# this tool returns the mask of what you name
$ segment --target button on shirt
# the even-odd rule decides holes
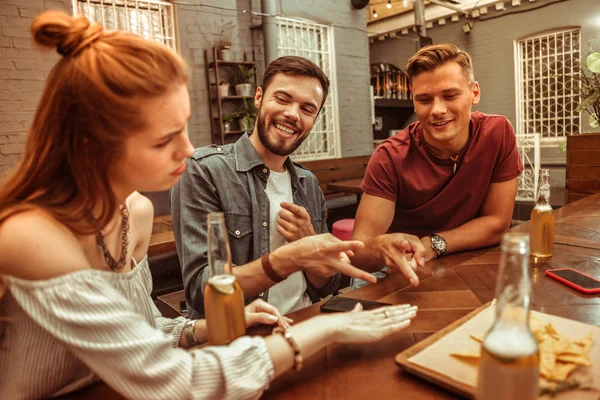
[[[203,291],[208,279],[206,217],[209,212],[224,212],[232,256],[232,263],[239,266],[260,258],[264,254],[270,251],[269,202],[265,192],[270,172],[256,152],[247,135],[243,135],[236,143],[220,146],[199,147],[188,162],[187,169],[171,192],[171,208],[173,220],[173,231],[182,272],[186,301],[192,318],[201,318],[204,313]],[[305,208],[310,215],[314,230],[318,234],[327,232],[325,216],[325,199],[314,174],[287,158],[284,165],[290,173],[293,203]],[[316,288],[307,281],[306,291],[313,303],[336,290],[340,279],[339,274],[332,277],[324,287]],[[269,290],[265,290],[265,297],[269,299]],[[246,298],[246,303],[250,302],[256,298]]]
[[[272,251],[288,243],[286,240],[277,230],[277,220],[282,207],[279,205],[283,202],[293,203],[293,199],[290,173],[286,170],[285,172],[279,172],[271,171],[268,179],[266,191],[269,200],[270,208],[270,250]],[[306,293],[306,280],[304,275],[301,271],[297,271],[289,276],[283,281],[276,284],[269,290],[268,302],[278,308],[281,313],[284,314],[309,306],[311,302],[309,297]]]

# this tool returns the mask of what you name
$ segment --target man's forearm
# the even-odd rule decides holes
[[[472,220],[455,229],[443,232],[435,232],[443,237],[447,243],[447,252],[451,253],[490,246],[498,243],[510,227],[510,221],[504,221],[495,216],[484,216]]]
[[[234,266],[232,270],[244,293],[245,298],[251,298],[256,296],[262,292],[268,289],[276,283],[265,274],[261,264],[261,260],[257,259],[249,263],[239,266]]]

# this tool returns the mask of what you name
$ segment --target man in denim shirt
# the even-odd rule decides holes
[[[254,101],[258,111],[257,123],[251,135],[244,134],[235,144],[219,146],[213,145],[197,149],[180,180],[171,193],[173,229],[182,270],[186,298],[192,319],[204,315],[203,292],[208,279],[206,216],[211,212],[224,212],[231,247],[233,271],[244,292],[247,303],[259,297],[278,307],[283,314],[305,307],[336,290],[340,280],[340,272],[371,281],[376,280],[373,276],[350,265],[345,254],[361,248],[362,242],[341,242],[326,232],[325,200],[315,175],[287,157],[308,137],[328,93],[329,80],[320,68],[306,58],[287,56],[274,61],[266,68],[262,86],[257,88]]]

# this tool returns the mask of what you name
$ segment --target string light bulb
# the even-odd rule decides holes
[[[373,8],[373,18],[377,18],[378,16],[377,12],[375,8]]]
[[[387,5],[386,3],[386,8],[391,9],[392,7],[391,0],[388,0]]]

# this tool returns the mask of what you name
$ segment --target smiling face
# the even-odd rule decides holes
[[[421,123],[426,141],[432,146],[451,155],[459,151],[468,139],[472,104],[478,104],[480,97],[480,90],[477,82],[470,82],[459,63],[452,61],[440,66],[431,71],[422,72],[412,78],[411,86],[415,111]]]
[[[257,88],[255,98],[255,104],[258,109],[257,122],[254,133],[251,137],[255,146],[259,143],[254,143],[253,137],[257,136],[260,143],[266,150],[278,156],[287,156],[297,149],[309,134],[315,122],[323,100],[323,89],[318,79],[314,77],[302,76],[279,73],[275,75],[264,94],[261,87]]]
[[[137,132],[128,137],[123,144],[123,156],[118,159],[111,169],[111,184],[116,192],[130,193],[132,191],[160,191],[169,189],[176,184],[179,177],[185,170],[186,159],[192,155],[194,150],[185,131],[185,127],[190,116],[190,103],[188,91],[186,85],[180,85],[160,97],[138,100],[139,112],[143,114],[146,127],[143,131]]]

